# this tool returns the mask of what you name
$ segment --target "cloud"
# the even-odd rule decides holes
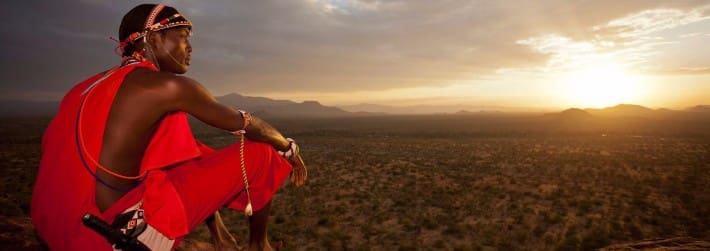
[[[616,36],[623,37],[641,37],[649,34],[708,19],[710,19],[710,5],[706,5],[689,11],[684,11],[676,9],[661,9],[647,10],[618,19],[613,20],[604,25],[592,27],[594,31],[603,31],[607,29],[615,30]]]
[[[689,33],[683,34],[678,37],[682,38],[689,38],[696,37],[704,35],[703,34],[699,32],[692,32],[694,33]]]
[[[629,44],[624,48],[625,41],[619,35],[623,25],[632,24],[641,17],[622,18],[654,8],[675,8],[684,14],[698,3],[661,3],[645,1],[632,1],[617,8],[607,1],[575,5],[564,1],[547,1],[532,3],[449,1],[371,1],[365,6],[362,1],[302,1],[303,5],[293,3],[287,8],[278,8],[280,4],[267,1],[260,6],[272,14],[255,16],[245,13],[234,14],[244,23],[256,27],[233,27],[238,34],[243,29],[251,30],[250,34],[236,35],[233,45],[217,41],[214,47],[227,49],[238,47],[245,59],[232,67],[232,74],[222,75],[222,80],[235,84],[215,89],[222,92],[232,89],[245,92],[290,91],[334,92],[352,90],[378,90],[424,86],[445,86],[461,80],[482,78],[501,69],[535,67],[551,62],[562,66],[567,59],[558,57],[564,54],[540,50],[531,46],[536,38],[538,43],[548,39],[566,39],[566,43],[556,45],[580,48],[558,48],[557,52],[575,50],[575,57],[598,57],[597,52],[626,57],[632,63],[644,61],[653,47],[671,41],[648,41],[640,45]],[[215,71],[197,77],[211,81],[216,81],[220,67],[215,67]],[[609,28],[595,31],[593,27],[603,27],[609,23]],[[323,8],[338,8],[340,11],[323,11]],[[225,22],[232,23],[229,16],[223,16]],[[625,22],[608,23],[617,19]],[[685,24],[693,20],[686,18]],[[278,12],[287,9],[288,13]]]
[[[710,73],[710,67],[697,67],[693,68],[675,68],[657,69],[659,68],[653,69],[649,69],[645,72],[649,74],[664,75],[709,75]]]
[[[646,64],[652,56],[661,52],[657,48],[666,45],[681,43],[678,39],[685,39],[695,37],[701,34],[696,32],[675,37],[663,36],[663,32],[710,19],[710,5],[700,6],[700,7],[683,10],[679,9],[657,9],[645,10],[608,21],[601,25],[592,26],[586,30],[587,34],[586,39],[575,40],[570,37],[557,34],[547,34],[518,40],[517,43],[528,46],[536,51],[550,56],[546,64],[533,68],[542,72],[557,72],[572,71],[592,65],[608,62],[617,62],[627,67],[648,68]],[[672,70],[677,74],[696,72],[685,67],[684,70]]]
[[[374,0],[305,0],[308,2],[316,6],[324,13],[328,14],[332,14],[349,15],[359,11],[376,11],[384,4],[380,1]]]
[[[605,0],[574,3],[564,0],[528,1],[485,1],[451,0],[435,1],[320,0],[284,1],[275,0],[243,1],[218,0],[207,2],[174,0],[166,2],[185,13],[194,22],[193,63],[188,75],[202,82],[216,95],[232,92],[253,93],[277,92],[290,93],[345,93],[353,91],[376,91],[413,88],[445,88],[455,83],[487,78],[506,69],[559,69],[570,66],[570,60],[603,56],[624,58],[630,64],[643,64],[652,54],[654,49],[675,41],[669,37],[656,39],[656,33],[702,20],[708,16],[707,1],[618,1]],[[110,40],[101,41],[101,37],[115,36],[122,15],[140,2],[91,1],[50,2],[18,1],[4,2],[0,12],[1,56],[0,74],[2,83],[26,83],[22,85],[3,85],[0,90],[22,92],[41,89],[52,91],[65,90],[86,76],[110,67],[119,60],[113,53],[114,44]],[[26,18],[29,13],[40,18]]]

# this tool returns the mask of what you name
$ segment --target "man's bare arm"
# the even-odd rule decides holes
[[[230,131],[236,131],[242,129],[244,125],[244,120],[239,112],[235,109],[219,103],[204,87],[194,80],[186,77],[174,77],[173,82],[168,84],[172,94],[168,103],[167,112],[180,110],[184,111],[192,115],[201,121],[215,127]],[[288,146],[288,142],[277,130],[267,123],[260,119],[253,117],[252,121],[247,128],[247,137],[252,140],[267,143],[280,150],[285,150]]]
[[[201,85],[196,81],[186,77],[180,77],[174,76],[168,83],[168,91],[170,99],[166,108],[168,112],[182,110],[194,116],[198,119],[212,126],[226,130],[232,131],[241,130],[245,124],[241,114],[236,110],[220,103]],[[252,140],[266,143],[271,145],[276,149],[283,151],[289,149],[289,143],[282,134],[273,127],[264,121],[253,116],[251,121],[246,128],[246,137]],[[298,186],[302,186],[307,178],[307,172],[302,158],[299,154],[289,160],[294,167],[291,181]]]

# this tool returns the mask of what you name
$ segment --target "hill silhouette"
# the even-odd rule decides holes
[[[629,116],[634,117],[632,116],[644,117],[648,116],[654,112],[654,110],[640,105],[628,104],[620,104],[615,106],[599,109],[594,109],[588,108],[584,110],[588,112],[593,115],[602,116],[617,116],[615,117]]]
[[[259,97],[244,96],[236,93],[232,93],[222,96],[215,97],[219,102],[232,107],[249,111],[259,116],[270,117],[331,117],[354,116],[368,115],[370,113],[354,113],[348,112],[336,107],[325,106],[316,101],[305,101],[300,103],[288,100],[281,100]],[[10,100],[6,101],[0,101],[0,116],[50,116],[56,114],[59,105],[59,101],[37,101]]]
[[[0,102],[0,116],[45,116],[57,114],[56,113],[59,106],[59,101],[38,101],[16,100],[5,100]]]
[[[247,96],[236,93],[231,93],[226,95],[215,97],[219,102],[232,107],[249,111],[258,116],[267,117],[347,117],[397,115],[418,115],[447,114],[472,116],[483,115],[517,115],[526,113],[533,114],[537,112],[509,112],[503,107],[491,110],[497,107],[488,107],[484,108],[464,105],[431,105],[393,106],[373,104],[362,104],[346,106],[326,106],[314,100],[299,102],[275,99],[264,97]],[[710,119],[710,105],[698,105],[681,110],[675,110],[663,108],[655,109],[633,104],[620,104],[615,106],[598,109],[594,108],[570,108],[557,113],[546,113],[546,117],[566,121],[590,120],[595,117],[614,118],[649,118],[660,119],[693,120],[700,118]],[[5,117],[50,116],[55,114],[59,105],[59,101],[0,100],[0,116]]]
[[[710,105],[696,105],[698,106],[691,107],[686,109],[685,111],[694,112],[703,112],[710,113]]]
[[[503,110],[512,110],[508,107],[485,106],[469,105],[463,105],[459,104],[453,105],[415,105],[399,106],[364,103],[352,105],[340,105],[338,107],[346,111],[353,112],[363,112],[384,114],[397,115],[414,115],[437,114],[459,114],[467,112],[471,114],[476,113],[470,111],[479,111],[482,113],[486,112],[497,113]]]
[[[316,101],[306,101],[299,103],[288,100],[278,100],[261,97],[256,97],[244,96],[236,93],[232,93],[224,96],[217,97],[218,101],[226,105],[249,111],[257,116],[274,117],[331,117],[354,116],[358,114],[348,112],[336,107],[325,106]]]
[[[570,108],[558,113],[549,113],[544,116],[564,121],[568,121],[587,120],[594,118],[594,117],[590,112],[577,108]]]

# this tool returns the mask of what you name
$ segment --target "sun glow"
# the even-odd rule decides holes
[[[638,84],[638,78],[625,72],[624,68],[620,65],[612,62],[606,62],[588,66],[578,71],[571,72],[565,76],[561,82],[563,92],[562,94],[570,105],[582,107],[602,107],[611,106],[622,103],[632,103],[639,95],[640,90]]]

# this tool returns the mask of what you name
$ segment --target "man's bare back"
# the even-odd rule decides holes
[[[99,162],[114,171],[126,176],[135,176],[139,175],[140,164],[143,158],[144,153],[157,126],[161,120],[168,111],[165,103],[168,99],[166,88],[166,80],[175,76],[169,73],[155,72],[142,68],[137,68],[132,72],[128,74],[116,95],[109,113],[103,138],[103,144]],[[125,194],[124,192],[112,190],[97,182],[97,204],[102,211],[108,208]],[[137,181],[118,178],[98,169],[97,176],[107,182],[119,188],[131,188]]]

